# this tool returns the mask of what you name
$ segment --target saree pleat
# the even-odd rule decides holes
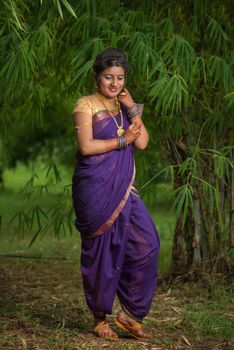
[[[111,314],[116,292],[120,301],[124,308],[132,315],[137,318],[143,318],[149,311],[154,293],[157,285],[157,266],[159,251],[159,241],[157,232],[148,212],[140,198],[131,193],[126,203],[118,218],[111,227],[102,235],[90,240],[85,240],[82,242],[81,269],[86,299],[88,306],[94,313],[102,312],[106,314]]]

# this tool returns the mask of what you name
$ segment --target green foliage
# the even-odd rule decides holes
[[[77,17],[72,7],[67,0],[61,0],[61,2],[60,4],[60,0],[53,0],[53,1],[56,6],[58,11],[61,18],[63,19],[63,12],[62,10],[61,3],[64,5],[73,17],[74,16],[77,20]],[[41,4],[42,4],[42,0],[41,0]]]
[[[61,171],[52,160],[43,170],[39,176],[35,173],[31,176],[25,185],[21,194],[21,200],[23,204],[11,219],[11,224],[15,226],[17,231],[21,232],[22,236],[26,233],[31,231],[35,232],[29,244],[29,248],[35,241],[39,235],[43,237],[46,233],[53,232],[58,239],[62,234],[66,236],[68,233],[72,234],[73,228],[73,211],[71,203],[70,185],[65,184],[61,176]],[[51,207],[45,208],[42,206],[43,198],[49,198],[54,200],[49,202]]]
[[[71,204],[71,197],[67,184],[71,177],[72,169],[68,170],[63,165],[58,166],[51,162],[46,168],[39,158],[38,158],[36,163],[30,164],[30,168],[19,163],[15,169],[7,170],[4,175],[6,182],[6,190],[1,192],[0,201],[0,211],[3,217],[2,228],[0,238],[1,254],[22,254],[33,255],[38,257],[53,256],[60,258],[65,258],[65,257],[78,259],[80,252],[80,236],[73,225],[74,219],[74,215]],[[159,265],[160,272],[169,272],[170,266],[170,258],[172,245],[173,231],[175,220],[175,215],[170,210],[172,189],[166,184],[158,183],[154,185],[154,195],[152,200],[144,196],[143,198],[149,206],[154,221],[160,234],[161,244],[161,253]],[[59,181],[56,181],[58,171],[60,175]],[[19,191],[26,182],[23,190],[19,195]],[[11,220],[10,227],[7,223]]]
[[[209,313],[208,314],[206,309],[204,312],[188,312],[184,320],[184,324],[188,327],[192,327],[194,334],[201,334],[204,336],[208,336],[214,339],[233,339],[232,330],[234,325],[233,320],[222,314],[217,312]]]
[[[176,74],[170,77],[168,76],[163,76],[159,78],[156,82],[151,85],[151,90],[149,94],[150,98],[152,95],[151,103],[158,102],[155,106],[156,112],[160,113],[160,112],[164,115],[168,114],[173,115],[177,112],[181,110],[182,108],[186,108],[187,103],[187,99],[188,89],[185,81],[180,74]]]
[[[233,219],[230,214],[233,210],[233,170],[234,80],[232,74],[233,56],[233,29],[232,2],[228,0],[223,2],[198,0],[144,2],[138,1],[110,2],[103,0],[98,2],[89,0],[78,1],[70,0],[36,1],[4,0],[0,12],[0,93],[1,99],[0,122],[0,134],[1,144],[9,164],[14,165],[17,159],[27,159],[40,153],[43,148],[50,158],[54,149],[65,160],[65,151],[71,154],[74,147],[69,116],[74,102],[80,95],[92,92],[94,87],[91,69],[93,61],[98,52],[109,46],[123,47],[128,55],[133,68],[127,78],[127,85],[137,102],[145,101],[145,121],[151,136],[151,144],[146,157],[150,164],[141,155],[137,156],[141,169],[139,178],[145,192],[150,190],[156,181],[169,171],[175,191],[175,207],[179,223],[182,219],[181,236],[175,237],[174,250],[178,251],[178,242],[183,241],[187,250],[183,264],[190,267],[204,259],[226,253],[232,244]],[[30,221],[37,214],[28,213],[24,219]],[[59,230],[64,226],[57,220]],[[25,146],[19,141],[25,138]],[[163,158],[158,166],[158,158]]]

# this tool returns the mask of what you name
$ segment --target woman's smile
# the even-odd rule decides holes
[[[118,88],[114,87],[110,87],[109,89],[110,91],[116,93],[114,92],[118,91]]]

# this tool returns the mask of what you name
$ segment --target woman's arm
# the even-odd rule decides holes
[[[139,113],[135,115],[135,116],[131,118],[129,117],[131,124],[135,125],[141,129],[141,134],[134,142],[135,147],[138,149],[143,150],[147,147],[149,139],[149,135],[146,129],[142,120],[141,115],[142,114],[138,108],[137,106],[137,109]],[[136,106],[129,91],[125,88],[124,95],[119,94],[119,100],[128,108],[128,112],[132,107]]]
[[[135,117],[131,119],[131,124],[135,124],[138,127],[140,127],[141,133],[137,139],[134,142],[135,147],[140,150],[144,150],[147,147],[149,139],[149,135],[147,130],[142,120],[141,116],[135,116]]]
[[[73,114],[73,119],[76,132],[76,138],[78,145],[78,147],[82,155],[95,155],[103,153],[117,149],[118,143],[118,138],[113,138],[106,140],[99,140],[93,139],[92,116],[84,113],[77,112]],[[140,129],[135,125],[131,125],[126,131],[125,137],[128,144],[132,143],[140,134]]]

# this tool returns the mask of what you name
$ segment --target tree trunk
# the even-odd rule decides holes
[[[231,178],[231,190],[230,207],[230,245],[234,250],[234,172],[232,169]],[[234,152],[233,150],[231,156],[232,164],[234,164]]]
[[[201,263],[201,232],[202,226],[201,217],[200,204],[200,200],[198,196],[194,201],[194,228],[193,247],[193,266],[196,267],[200,265]]]
[[[187,267],[187,256],[186,252],[184,234],[181,214],[177,220],[176,225],[174,232],[174,236],[172,253],[171,268],[173,275],[178,275],[182,274],[186,271]]]
[[[200,186],[194,187],[193,202],[194,210],[188,209],[186,220],[182,225],[182,211],[176,223],[174,234],[171,269],[174,276],[201,268],[203,264],[207,272],[212,271],[212,266],[215,261],[219,261],[219,257],[224,257],[224,261],[229,258],[227,256],[229,250],[234,247],[234,175],[233,170],[226,182],[224,177],[222,178],[217,175],[216,160],[211,159],[206,169],[202,170],[202,178],[208,182],[209,186],[213,186],[213,190],[208,190]],[[186,172],[181,173],[177,171],[174,183],[175,189],[181,188],[188,180]],[[184,158],[179,148],[176,152],[170,153],[174,155],[174,162],[178,165],[178,153],[182,163]],[[230,210],[229,216],[227,208]],[[222,267],[218,268],[221,272]]]

